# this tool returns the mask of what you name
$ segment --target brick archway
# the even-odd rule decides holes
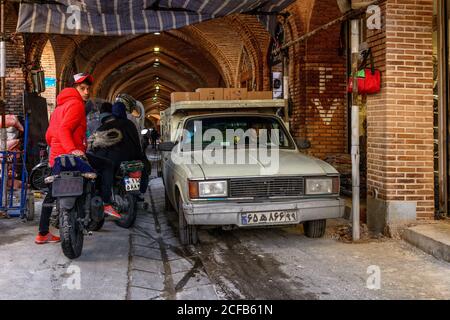
[[[44,48],[43,49],[42,54],[40,59],[41,63],[41,67],[43,68],[46,79],[50,79],[55,80],[54,85],[50,80],[46,86],[46,90],[42,93],[42,97],[44,97],[47,101],[48,114],[50,115],[53,111],[56,106],[56,95],[57,91],[56,82],[56,63],[54,51],[52,46],[51,41],[48,40]]]
[[[265,57],[270,37],[267,32],[254,17],[247,17],[241,18],[234,17],[220,19],[163,33],[163,36],[148,35],[119,38],[87,38],[82,42],[78,42],[80,47],[85,48],[75,55],[72,64],[66,64],[62,79],[78,67],[79,71],[92,71],[97,82],[94,86],[94,94],[100,97],[111,98],[121,90],[131,91],[140,86],[139,82],[151,81],[150,76],[155,76],[155,72],[140,72],[155,62],[155,58],[152,54],[153,45],[158,45],[161,50],[160,61],[169,75],[175,69],[170,66],[175,66],[179,70],[186,70],[177,79],[178,84],[168,85],[168,89],[191,91],[198,87],[239,86],[237,78],[239,57],[242,52],[248,52],[252,68],[251,72],[257,88],[262,89],[269,87]],[[170,90],[162,99],[167,107],[169,100]],[[138,95],[149,94],[144,90],[139,90]],[[227,34],[227,39],[219,38],[220,34]],[[80,55],[92,57],[88,60],[82,59]],[[166,77],[161,76],[167,82],[172,81]],[[138,97],[144,101],[149,100],[142,97]],[[64,56],[71,56],[66,52]]]
[[[346,57],[339,54],[340,25],[337,25],[315,35],[307,40],[292,46],[288,49],[289,56],[288,61],[290,85],[289,90],[293,105],[291,121],[291,131],[296,138],[309,140],[313,145],[307,152],[323,159],[329,155],[347,152],[347,135],[346,68]],[[341,12],[335,0],[307,0],[294,2],[287,10],[290,14],[284,25],[286,43],[340,16]]]

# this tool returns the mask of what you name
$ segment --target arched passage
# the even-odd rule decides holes
[[[266,55],[270,40],[269,34],[255,16],[234,15],[229,17],[217,19],[161,33],[161,35],[149,34],[119,37],[97,37],[51,35],[47,37],[53,46],[56,63],[57,92],[68,85],[73,74],[79,72],[91,72],[94,76],[93,97],[111,100],[119,93],[127,93],[144,103],[147,113],[156,114],[170,105],[170,94],[175,91],[193,91],[200,87],[247,87],[254,90],[270,90],[269,74],[267,66]],[[49,44],[41,39],[36,39],[32,41]],[[245,80],[241,74],[244,70],[246,74]],[[159,48],[158,54],[154,49]]]
[[[56,64],[54,51],[51,42],[48,40],[43,50],[41,57],[41,66],[44,70],[46,81],[46,90],[42,93],[42,97],[43,97],[47,100],[47,104],[48,114],[50,115],[53,111],[56,106],[56,92],[57,94],[56,87],[57,83],[56,82]]]

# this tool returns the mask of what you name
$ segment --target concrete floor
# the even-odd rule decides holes
[[[0,219],[0,299],[111,299],[115,300],[132,299],[407,299],[450,299],[450,264],[436,259],[401,240],[384,239],[355,244],[335,240],[334,229],[341,221],[332,221],[327,236],[321,239],[309,239],[305,237],[301,226],[292,228],[223,231],[215,229],[200,231],[200,245],[181,248],[176,235],[176,213],[164,213],[164,190],[160,179],[155,179],[151,181],[147,200],[150,204],[148,212],[141,210],[135,227],[129,230],[121,229],[111,222],[106,223],[104,229],[90,237],[86,237],[83,255],[73,262],[63,256],[59,244],[39,246],[33,243],[37,228],[37,221],[24,223],[16,219]],[[373,270],[380,270],[380,286],[378,290],[369,289],[367,284]],[[80,289],[70,287],[74,282],[73,268],[80,271]]]

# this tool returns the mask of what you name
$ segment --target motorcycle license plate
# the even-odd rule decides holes
[[[75,197],[79,196],[83,194],[84,181],[82,177],[66,177],[62,178],[56,178],[52,184],[52,197]]]
[[[125,186],[126,191],[136,191],[140,190],[140,178],[124,178]]]

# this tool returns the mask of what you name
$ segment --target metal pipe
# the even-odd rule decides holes
[[[5,41],[6,37],[5,32],[5,1],[1,0],[0,5],[0,69],[0,90],[1,98],[0,105],[1,119],[2,123],[0,131],[0,150],[5,152],[5,158],[2,159],[4,163],[7,155],[7,144],[6,121],[6,46]],[[6,181],[8,177],[6,172],[2,172],[2,196],[0,199],[0,206],[2,206],[4,200],[7,204],[7,196]],[[1,170],[6,170],[3,166]]]
[[[360,39],[359,34],[359,27],[360,21],[355,19],[351,21],[351,41],[352,63],[353,87],[353,99],[351,116],[352,118],[352,147],[351,151],[352,163],[352,229],[353,241],[356,241],[360,239],[360,172],[359,168],[360,162],[359,129],[359,117],[358,94],[358,82],[357,78],[359,54],[359,43]]]
[[[289,109],[289,70],[287,52],[284,52],[283,55],[283,96],[285,103],[285,107],[284,111],[285,115],[284,116],[286,125],[290,124],[289,123],[289,113],[288,115]]]
[[[448,143],[447,134],[447,113],[448,93],[447,74],[448,70],[446,57],[448,42],[446,36],[445,25],[446,8],[445,1],[439,0],[438,5],[438,59],[439,65],[438,84],[438,123],[439,145],[439,209],[440,215],[444,216],[448,214],[448,182],[447,157],[448,159],[447,148]]]
[[[6,42],[2,40],[1,42],[0,40],[0,57],[1,55],[0,64],[0,77],[5,78],[6,76],[6,58],[5,60],[6,54]]]

